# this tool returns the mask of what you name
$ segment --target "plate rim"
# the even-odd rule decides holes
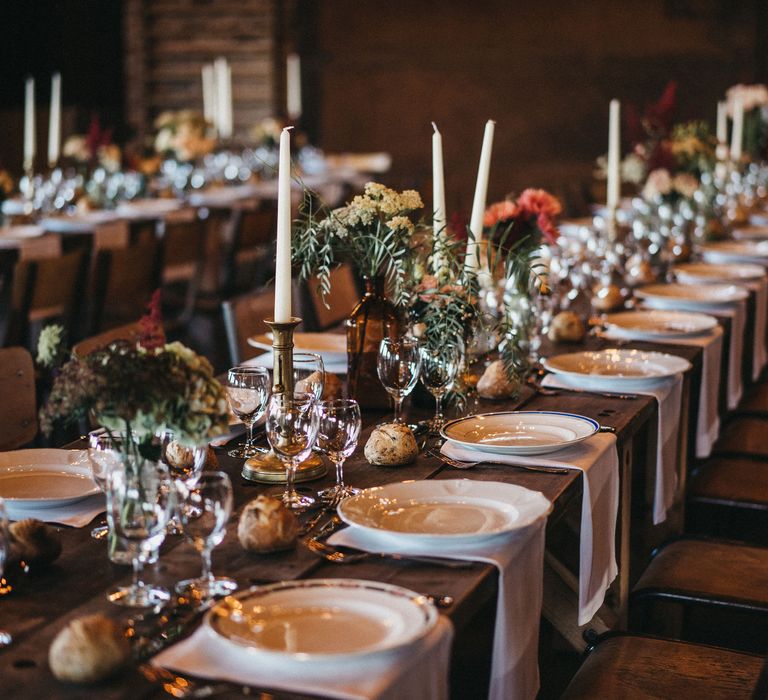
[[[509,450],[522,449],[526,452],[501,452],[494,450],[494,454],[534,454],[531,450],[536,450],[535,454],[545,454],[555,452],[587,439],[597,433],[600,428],[600,423],[590,417],[568,412],[543,410],[516,411],[505,411],[487,412],[456,418],[446,422],[441,429],[440,435],[449,441],[460,445],[464,445],[480,452],[491,453],[488,449],[484,450],[478,447],[478,443],[471,443],[449,437],[446,433],[446,429],[458,423],[475,418],[489,416],[537,414],[542,415],[558,415],[576,419],[590,424],[593,429],[589,434],[561,443],[549,443],[542,445],[516,448],[511,446],[503,448]],[[545,451],[537,451],[549,447],[553,448]]]
[[[685,284],[678,282],[677,283],[648,285],[634,289],[634,295],[642,299],[654,299],[675,302],[689,303],[706,305],[717,304],[727,304],[745,300],[749,297],[749,291],[738,285],[733,283],[695,284]],[[686,288],[695,287],[714,289],[718,287],[733,288],[736,293],[736,297],[725,299],[707,299],[687,297],[678,297],[660,294],[649,293],[645,290],[652,288],[664,288],[674,286]]]
[[[630,333],[634,331],[639,334],[663,338],[680,338],[698,336],[717,327],[719,323],[714,316],[702,312],[682,310],[649,308],[647,309],[637,309],[630,311],[623,311],[606,314],[601,319],[605,325],[621,333]],[[650,329],[646,330],[635,327],[628,327],[615,324],[610,321],[610,317],[621,316],[641,315],[649,316],[655,314],[662,315],[671,314],[679,316],[695,316],[707,320],[707,326],[695,331],[684,331],[674,330],[667,332],[654,331]]]
[[[723,280],[729,283],[752,281],[759,279],[766,276],[766,272],[764,267],[755,263],[744,263],[741,265],[737,263],[714,263],[708,264],[704,262],[696,262],[692,263],[683,263],[673,266],[672,272],[676,274],[680,273],[696,279],[702,279]],[[694,272],[690,272],[686,267],[695,266],[699,268],[704,267],[729,267],[738,269],[743,266],[754,268],[756,274],[744,276],[738,275],[730,277],[725,277],[698,275]]]
[[[203,621],[203,626],[217,638],[253,654],[264,655],[270,658],[296,661],[302,664],[308,664],[331,661],[343,658],[355,659],[376,656],[409,646],[426,636],[437,624],[439,617],[436,607],[425,595],[399,585],[371,580],[347,578],[301,579],[277,582],[260,586],[254,586],[246,590],[237,592],[218,602],[206,612]],[[255,595],[268,595],[275,591],[313,588],[337,589],[341,590],[355,588],[402,596],[411,600],[424,613],[425,624],[418,633],[412,634],[404,641],[379,648],[347,652],[312,653],[306,652],[287,652],[256,646],[245,641],[225,636],[216,629],[212,621],[216,615],[217,609],[225,605],[228,597],[239,600]]]
[[[516,484],[492,481],[477,481],[466,479],[433,480],[427,479],[415,479],[402,481],[364,489],[358,494],[342,501],[337,507],[337,512],[339,516],[346,524],[359,530],[381,536],[405,538],[418,543],[432,543],[436,541],[447,544],[457,543],[462,544],[469,542],[475,543],[499,536],[505,535],[527,527],[541,517],[546,516],[552,511],[553,505],[541,492]],[[508,527],[493,532],[452,534],[448,533],[414,533],[382,529],[360,524],[348,519],[343,511],[345,504],[356,499],[360,499],[376,491],[394,487],[400,487],[406,484],[425,484],[446,486],[456,482],[466,483],[483,489],[490,484],[517,491],[532,493],[532,500],[540,499],[547,503],[547,508],[520,523],[515,523],[513,527]]]
[[[547,371],[557,374],[575,377],[605,380],[617,380],[621,382],[649,382],[661,380],[690,370],[693,365],[687,360],[674,354],[657,351],[635,350],[623,348],[604,348],[600,350],[587,350],[568,353],[561,353],[552,357],[542,358],[542,364]],[[662,375],[636,376],[589,374],[558,369],[551,367],[551,361],[560,357],[582,355],[588,353],[596,353],[618,352],[622,354],[629,352],[641,353],[645,355],[655,355],[672,358],[685,364],[687,366],[683,369],[672,371]]]

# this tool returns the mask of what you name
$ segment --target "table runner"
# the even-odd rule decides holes
[[[688,337],[664,339],[654,338],[654,343],[680,345],[690,345],[702,348],[702,380],[700,387],[696,434],[696,456],[702,458],[710,455],[715,442],[719,436],[720,424],[718,405],[720,380],[722,371],[722,355],[723,329],[719,325],[706,333]],[[599,334],[604,338],[616,341],[627,341],[627,335],[612,334],[609,328]]]
[[[405,554],[438,554],[443,557],[485,562],[495,565],[499,572],[499,597],[497,602],[491,670],[490,700],[534,700],[539,688],[538,659],[538,640],[543,591],[543,561],[546,518],[542,517],[527,527],[511,534],[503,534],[476,545],[459,545],[442,544],[438,553],[433,547],[413,545],[404,546],[396,537],[374,534],[350,527],[336,533],[328,540],[333,544],[345,544],[369,551]]]
[[[680,412],[682,396],[682,375],[678,374],[671,378],[660,380],[655,386],[638,389],[632,384],[631,392],[653,396],[657,400],[658,410],[657,450],[653,512],[653,523],[658,524],[666,520],[667,512],[674,502],[677,488],[678,439],[680,423]],[[559,388],[573,388],[574,384],[564,380],[558,375],[550,374],[545,377],[542,384],[548,387]],[[618,381],[616,387],[600,390],[609,393],[625,393],[629,390]]]
[[[152,664],[173,669],[178,672],[209,679],[223,680],[241,684],[347,699],[401,700],[405,698],[422,698],[426,700],[443,700],[448,698],[448,672],[453,629],[449,620],[441,615],[435,628],[422,639],[412,645],[367,659],[350,659],[344,663],[306,664],[296,660],[271,663],[259,657],[258,663],[242,664],[240,655],[234,654],[231,645],[203,625],[186,639],[164,650],[151,660]]]

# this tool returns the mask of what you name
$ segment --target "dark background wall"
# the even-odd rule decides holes
[[[716,101],[732,83],[766,80],[767,0],[387,0],[71,0],[4,0],[0,5],[4,41],[0,43],[0,115],[5,126],[0,144],[0,164],[18,171],[21,158],[21,110],[24,75],[38,77],[39,149],[44,150],[50,72],[63,71],[65,134],[84,130],[93,112],[123,140],[148,128],[160,109],[200,108],[199,66],[205,61],[225,54],[233,64],[236,128],[242,136],[259,116],[281,112],[284,101],[284,55],[289,49],[301,52],[305,111],[302,124],[318,145],[329,151],[389,151],[393,157],[392,184],[429,187],[431,120],[436,121],[444,135],[448,208],[469,209],[485,119],[497,119],[490,192],[493,199],[528,185],[546,186],[577,199],[583,186],[588,185],[594,157],[606,150],[608,101],[613,97],[643,105],[657,98],[670,78],[679,81],[679,118],[714,117]]]

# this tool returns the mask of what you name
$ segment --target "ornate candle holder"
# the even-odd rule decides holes
[[[296,328],[301,322],[300,318],[293,317],[287,322],[276,322],[272,319],[263,320],[272,331],[273,341],[273,393],[293,391],[293,334]],[[271,449],[259,450],[259,454],[246,460],[242,469],[242,477],[248,480],[263,483],[285,483],[286,477],[284,464]],[[310,480],[324,476],[327,470],[321,458],[317,454],[312,454],[299,465],[296,471],[294,482]]]

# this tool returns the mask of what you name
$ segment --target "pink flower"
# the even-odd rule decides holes
[[[544,213],[540,213],[537,218],[537,227],[540,229],[545,240],[548,244],[552,245],[556,244],[559,237],[559,232],[551,218]]]
[[[553,196],[543,189],[536,189],[530,188],[523,191],[517,201],[517,205],[521,213],[525,213],[529,216],[533,215],[544,214],[549,217],[557,216],[562,210],[560,202]]]
[[[484,215],[483,226],[489,228],[500,222],[505,222],[516,217],[519,212],[518,207],[514,202],[507,200],[493,204],[488,207]]]

